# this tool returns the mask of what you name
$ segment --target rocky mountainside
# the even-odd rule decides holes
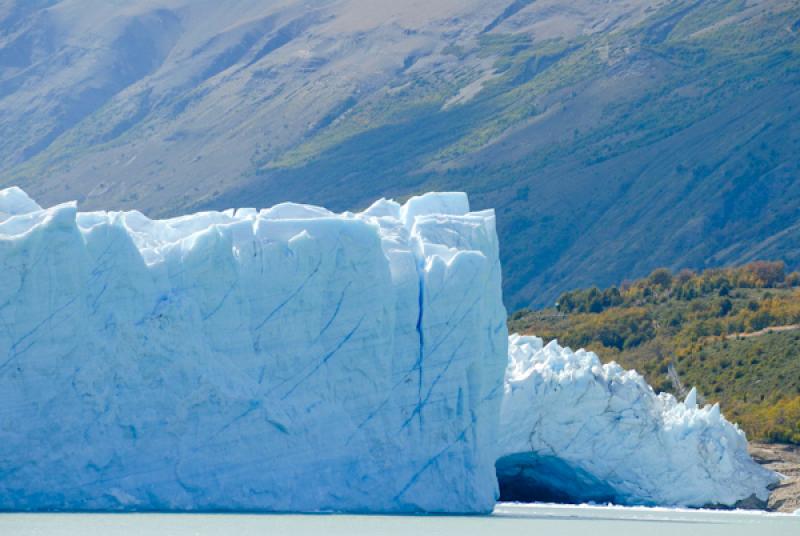
[[[362,208],[378,196],[404,197],[430,188],[467,190],[475,208],[497,207],[505,275],[506,304],[511,308],[548,304],[564,289],[593,284],[605,285],[648,273],[654,266],[695,267],[746,262],[755,258],[783,258],[792,268],[800,263],[800,6],[793,0],[402,0],[229,0],[0,0],[0,183],[20,185],[46,204],[77,198],[83,208],[136,207],[153,216],[224,206],[267,205],[286,200],[323,204],[337,210]]]

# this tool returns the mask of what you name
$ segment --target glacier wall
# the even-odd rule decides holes
[[[625,370],[615,363],[603,365],[595,354],[582,350],[575,352],[552,341],[545,346],[539,337],[512,335],[509,339],[509,360],[502,406],[497,469],[503,500],[545,500],[563,502],[609,502],[632,505],[689,506],[756,504],[769,498],[768,486],[777,481],[777,475],[759,465],[750,458],[744,433],[722,416],[717,405],[698,408],[694,389],[683,403],[668,394],[656,394],[638,373]]]
[[[265,210],[245,209],[202,213],[156,222],[137,212],[78,212],[74,203],[42,209],[16,187],[0,191],[0,507],[6,510],[243,510],[264,511],[489,512],[498,494],[495,473],[497,423],[507,356],[507,336],[493,211],[470,212],[465,194],[426,194],[401,205],[382,199],[360,214],[335,214],[318,207],[285,203]]]

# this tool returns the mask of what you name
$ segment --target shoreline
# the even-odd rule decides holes
[[[775,512],[792,513],[800,509],[800,446],[781,443],[767,443],[754,441],[749,443],[749,451],[754,460],[760,464],[787,477],[773,489],[768,500],[766,511]]]

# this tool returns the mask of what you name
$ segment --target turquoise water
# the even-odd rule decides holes
[[[159,535],[182,536],[230,535],[243,536],[284,535],[295,536],[318,535],[428,535],[443,536],[500,535],[504,536],[517,535],[600,536],[608,535],[641,534],[648,536],[671,535],[735,536],[739,535],[800,536],[800,517],[774,514],[606,507],[500,504],[491,516],[365,516],[343,515],[256,515],[146,514],[0,514],[0,535],[5,536],[102,536],[140,536]]]

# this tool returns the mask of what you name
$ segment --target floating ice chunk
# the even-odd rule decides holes
[[[552,341],[545,346],[540,338],[512,335],[509,340],[509,361],[501,416],[499,474],[502,493],[518,499],[531,498],[674,506],[730,505],[752,497],[764,502],[769,496],[768,486],[777,480],[776,474],[760,466],[749,457],[744,432],[721,416],[718,405],[698,408],[694,388],[682,404],[669,394],[656,395],[636,371],[627,371],[614,363],[603,365],[595,354],[582,350],[575,352]]]
[[[508,343],[493,212],[466,213],[466,196],[453,194],[422,197],[436,202],[410,210],[384,200],[371,213],[338,215],[316,206],[284,204],[257,213],[253,208],[204,213],[155,221],[136,211],[78,213],[73,203],[40,211],[20,190],[5,190],[4,207],[15,214],[0,223],[0,322],[0,504],[4,509],[354,511],[389,512],[490,512],[497,496],[495,469],[497,426]],[[437,205],[448,212],[435,221]]]

